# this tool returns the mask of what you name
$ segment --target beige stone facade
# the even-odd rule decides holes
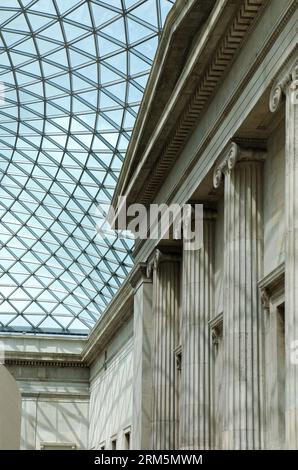
[[[6,351],[6,363],[19,385],[23,401],[21,447],[27,449],[53,445],[71,445],[76,448],[193,449],[298,449],[298,364],[296,351],[298,335],[298,0],[177,1],[167,20],[114,197],[115,208],[118,196],[126,196],[128,204],[204,204],[203,246],[200,250],[186,251],[181,241],[150,239],[137,241],[134,252],[135,267],[87,339],[46,337],[25,339],[21,336],[1,335]]]

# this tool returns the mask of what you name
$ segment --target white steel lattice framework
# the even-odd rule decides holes
[[[0,127],[0,331],[43,333],[86,334],[104,310],[128,273],[131,266],[132,241],[114,238],[99,238],[96,234],[96,206],[110,203],[125,154],[165,18],[175,0],[31,0],[0,0],[0,80],[1,84]]]

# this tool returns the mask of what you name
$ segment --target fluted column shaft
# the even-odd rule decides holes
[[[181,335],[182,357],[180,400],[180,415],[179,432],[181,449],[207,449],[212,447],[211,396],[210,384],[211,380],[211,344],[209,328],[209,321],[213,316],[213,302],[214,298],[213,287],[214,221],[215,212],[205,209],[203,225],[203,245],[201,249],[191,251],[183,249],[183,262],[182,267],[183,271],[181,319]]]
[[[225,271],[224,288],[224,357],[225,379],[225,404],[223,446],[227,449],[257,449],[261,447],[260,391],[261,387],[260,352],[259,343],[262,315],[257,283],[262,274],[262,218],[261,214],[262,200],[262,163],[256,161],[238,162],[234,169],[225,175],[225,246],[224,267]]]
[[[298,366],[296,357],[292,360],[293,349],[297,351],[298,333],[298,64],[286,91],[287,96],[286,101],[286,193],[285,201],[286,219],[286,251],[285,274],[285,320],[286,368],[286,436],[287,446],[291,449],[298,449]]]
[[[262,165],[263,153],[241,148],[233,143],[226,159],[215,175],[215,186],[224,174],[224,215],[225,219],[224,248],[224,305],[223,328],[224,360],[224,385],[223,448],[228,449],[258,449],[262,447],[263,385],[263,357],[262,347],[263,325],[263,315],[257,284],[262,275],[263,230],[262,225]]]
[[[153,321],[154,335],[152,365],[153,379],[153,411],[152,434],[152,448],[160,450],[165,449],[174,449],[177,447],[178,432],[178,392],[177,375],[175,355],[174,351],[178,344],[179,338],[179,302],[180,280],[180,263],[178,258],[173,256],[164,255],[157,251],[153,268]]]
[[[270,100],[270,108],[273,113],[278,109],[283,95],[286,99],[286,120],[285,124],[286,134],[286,145],[285,158],[286,162],[285,177],[285,204],[286,222],[285,233],[286,237],[285,254],[285,337],[286,359],[285,423],[286,447],[292,449],[298,449],[298,363],[297,359],[298,333],[298,63],[297,58],[292,67],[284,73],[280,81],[272,89]]]

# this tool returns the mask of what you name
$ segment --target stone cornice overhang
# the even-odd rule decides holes
[[[264,14],[265,21],[259,21],[237,58],[235,64],[241,72],[236,76],[227,92],[226,86],[231,84],[234,71],[232,66],[230,73],[216,93],[216,100],[212,101],[206,110],[207,119],[199,119],[196,132],[182,150],[176,166],[172,169],[160,190],[155,202],[170,204],[185,204],[214,167],[223,150],[231,141],[261,98],[267,93],[267,99],[269,104],[269,92],[275,81],[286,64],[290,64],[297,57],[298,49],[297,32],[298,0],[271,0],[273,8],[266,8]],[[135,263],[145,262],[161,240],[146,239],[135,245],[134,253]],[[257,147],[263,149],[267,149],[267,139],[254,139],[235,137],[235,141],[240,145]],[[260,33],[263,38],[263,42],[256,42]]]
[[[139,162],[135,171],[125,188],[118,186],[113,200],[115,208],[117,205],[117,196],[126,196],[127,205],[136,202],[146,204],[152,202],[163,181],[179,156],[179,152],[190,135],[194,127],[201,118],[211,99],[231,65],[246,38],[256,24],[269,0],[240,0],[239,2],[225,1],[218,1],[213,11],[193,46],[180,77],[163,112],[146,148],[143,153],[140,144],[133,152],[138,156]],[[151,117],[150,113],[142,117],[145,119],[144,126]]]
[[[159,46],[151,70],[150,77],[148,81],[134,128],[134,131],[127,150],[125,160],[118,181],[115,195],[123,193],[129,182],[136,168],[141,154],[140,149],[144,150],[159,119],[163,111],[182,70],[193,39],[203,26],[217,0],[176,0],[176,1],[170,12],[166,21]]]
[[[132,316],[133,310],[133,289],[128,279],[127,279],[109,305],[103,315],[98,321],[88,337],[83,340],[81,339],[60,337],[57,335],[44,338],[40,336],[29,337],[26,335],[21,335],[17,336],[8,334],[0,335],[0,344],[3,343],[5,351],[5,364],[8,366],[16,365],[34,367],[32,366],[61,367],[89,367],[92,363],[104,349],[109,341],[128,320]],[[51,341],[57,345],[57,351],[51,351]],[[27,339],[32,343],[32,347],[28,348]],[[65,348],[65,342],[70,345]],[[61,348],[59,348],[59,343],[63,343]],[[47,344],[43,343],[45,340]]]
[[[89,367],[81,360],[81,356],[75,358],[71,358],[65,355],[60,357],[54,357],[52,356],[48,357],[42,356],[39,354],[29,356],[24,358],[24,354],[10,354],[5,360],[5,366],[13,366],[45,367],[60,367],[83,368]]]
[[[11,365],[30,366],[49,366],[72,367],[85,367],[81,360],[81,353],[83,346],[87,340],[86,338],[51,335],[34,335],[20,334],[2,333],[0,336],[0,350],[4,349],[5,353],[4,359],[7,366]]]

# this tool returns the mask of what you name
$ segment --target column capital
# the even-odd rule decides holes
[[[243,147],[234,142],[230,142],[230,143],[223,153],[223,157],[217,165],[214,171],[213,178],[213,186],[217,189],[220,185],[222,181],[224,175],[230,173],[234,168],[237,162],[242,161],[261,161],[265,159],[266,151],[254,148],[249,148]]]
[[[298,98],[297,94],[298,88],[298,59],[297,57],[291,62],[290,66],[287,61],[287,64],[283,68],[278,78],[274,83],[271,89],[269,101],[269,108],[272,113],[276,112],[279,108],[282,101],[285,95],[292,93],[296,94],[296,99],[295,101],[298,105]]]
[[[146,274],[149,279],[152,275],[154,270],[157,270],[158,266],[163,262],[180,262],[180,256],[174,253],[165,253],[161,251],[161,250],[157,248],[153,252],[148,259],[147,263],[147,267]]]
[[[131,286],[135,289],[140,283],[145,282],[151,282],[147,275],[147,263],[139,263],[134,266],[134,267],[130,275],[129,280]]]

